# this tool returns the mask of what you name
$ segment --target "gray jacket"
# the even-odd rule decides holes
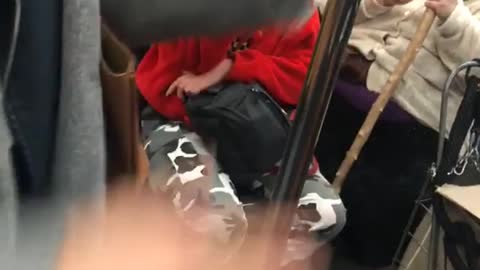
[[[56,137],[54,145],[51,179],[52,186],[49,195],[34,199],[18,196],[10,155],[11,143],[9,128],[5,121],[3,95],[0,94],[0,263],[2,269],[11,270],[52,270],[62,236],[65,216],[69,208],[80,199],[93,199],[101,204],[105,191],[105,152],[101,88],[99,75],[100,49],[100,8],[98,0],[63,0],[63,27],[61,53],[61,73]],[[4,1],[0,6],[0,11],[3,4],[12,2]]]

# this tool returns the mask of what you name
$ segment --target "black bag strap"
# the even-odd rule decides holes
[[[290,127],[291,124],[289,119],[288,116],[289,115],[280,105],[260,84],[256,83],[251,86],[251,90],[257,93],[262,96],[269,102],[273,105],[273,109],[276,113],[280,113],[279,118],[281,118],[285,125],[289,127]]]
[[[5,62],[1,63],[0,70],[4,74],[0,74],[0,85],[2,85],[2,91],[6,90],[8,86],[8,83],[13,62],[15,55],[20,27],[21,9],[21,0],[14,0],[13,15],[13,22],[10,40],[10,44],[8,46]],[[9,12],[8,7],[5,12]]]

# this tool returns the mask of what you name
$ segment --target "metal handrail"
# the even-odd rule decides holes
[[[338,74],[342,55],[350,36],[354,23],[360,0],[334,0],[327,3],[322,22],[322,27],[316,43],[314,52],[305,84],[296,112],[296,116],[290,132],[278,178],[273,193],[272,202],[269,209],[269,219],[267,219],[267,230],[274,233],[276,237],[274,248],[278,249],[272,251],[267,268],[277,270],[279,259],[273,255],[283,254],[280,249],[284,248],[287,240],[295,211],[295,207],[288,207],[289,202],[298,202],[312,158],[317,141],[319,136]]]

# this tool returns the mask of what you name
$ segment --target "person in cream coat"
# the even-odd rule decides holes
[[[342,198],[348,210],[348,223],[341,237],[347,242],[356,258],[365,264],[373,266],[383,266],[390,263],[428,169],[434,160],[440,115],[441,93],[447,77],[459,65],[480,56],[480,0],[361,0],[358,12],[329,112],[317,148],[318,159],[324,175],[330,179],[334,178],[335,172],[371,106],[407,48],[427,7],[434,11],[437,18],[411,66],[403,77],[391,101],[387,106],[370,139],[352,170],[342,191]],[[463,81],[459,78],[454,84],[449,98],[447,128],[450,128],[463,95]],[[316,0],[317,5],[323,13],[328,0]]]
[[[435,11],[437,18],[432,28],[418,53],[414,62],[403,78],[394,96],[394,100],[402,108],[423,124],[433,129],[438,129],[439,123],[439,112],[442,88],[451,71],[461,64],[472,59],[480,56],[480,37],[480,1],[474,0],[379,0],[362,0],[350,41],[349,45],[359,51],[366,59],[373,61],[368,71],[366,86],[370,91],[379,92],[405,51],[415,32],[418,24],[427,6]],[[448,127],[450,127],[463,95],[463,89],[459,86],[453,89],[449,102],[449,108]],[[315,0],[320,10],[324,10],[327,0]]]

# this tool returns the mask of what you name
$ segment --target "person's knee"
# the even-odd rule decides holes
[[[316,238],[320,240],[321,241],[328,242],[332,240],[337,236],[338,236],[345,226],[346,225],[347,217],[347,212],[343,204],[344,203],[333,205],[332,206],[332,207],[335,213],[335,220],[334,224],[329,227],[328,229],[319,231],[318,230]]]
[[[346,210],[340,198],[336,199],[328,199],[320,197],[320,195],[316,193],[310,193],[300,199],[299,210],[300,223],[303,225],[307,225],[310,232],[314,234],[315,238],[319,241],[324,242],[328,242],[337,236],[343,229],[346,223]]]
[[[238,249],[242,245],[247,233],[248,225],[247,219],[244,211],[243,206],[232,190],[225,188],[213,188],[210,192],[210,204],[207,216],[205,220],[210,234],[212,236],[218,241],[234,249]]]
[[[314,233],[316,239],[323,242],[328,242],[337,236],[343,229],[346,223],[347,216],[347,212],[341,199],[331,186],[329,182],[320,175],[319,177],[315,177],[306,181],[298,207],[298,213],[300,218],[300,222],[304,225],[307,225],[310,232]]]

